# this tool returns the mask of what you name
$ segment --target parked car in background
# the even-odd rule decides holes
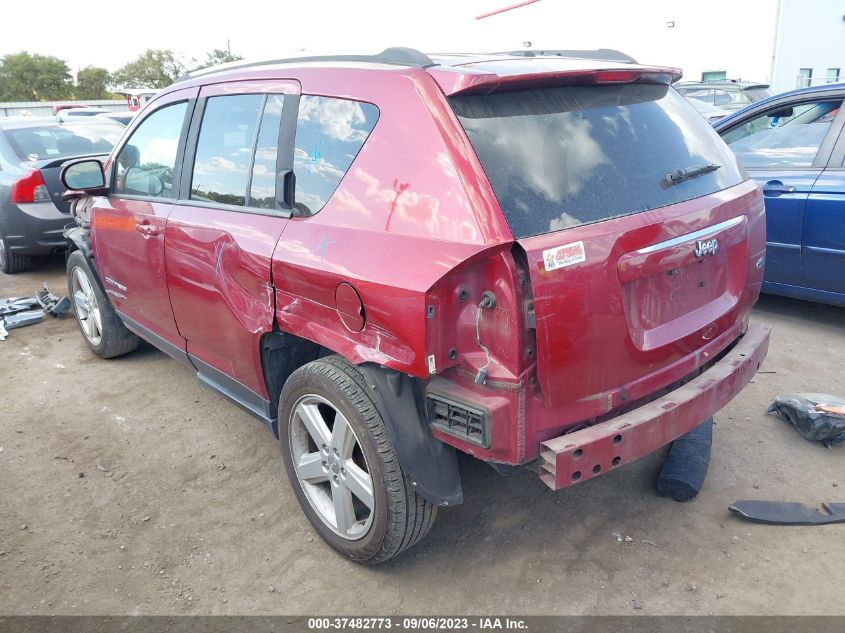
[[[97,114],[97,118],[103,118],[113,120],[127,127],[134,118],[137,112],[131,112],[127,111],[125,112],[101,112]]]
[[[74,119],[87,117],[91,117],[110,112],[104,108],[82,107],[73,107],[71,108],[66,108],[59,111],[56,116],[61,121],[67,121]]]
[[[78,108],[82,108],[87,107],[81,104],[65,103],[60,103],[53,106],[53,110],[54,114],[58,114],[59,112],[67,109]]]
[[[772,293],[845,306],[845,136],[842,132],[845,121],[845,112],[841,107],[845,93],[845,84],[827,84],[797,90],[763,99],[718,121],[714,126],[748,172],[762,187],[766,205],[767,239],[764,291]]]
[[[64,190],[59,181],[60,168],[67,158],[107,154],[126,129],[117,123],[100,119],[82,119],[70,122],[60,122],[54,117],[20,117],[12,119],[0,119],[0,269],[4,273],[17,273],[29,269],[32,256],[45,254],[65,248],[66,244],[61,232],[71,220],[68,203],[62,200],[61,195]]]
[[[729,114],[729,112],[712,104],[696,99],[690,98],[688,100],[691,105],[711,124]]]
[[[128,353],[144,338],[197,372],[200,381],[262,420],[280,439],[282,460],[298,503],[320,536],[343,555],[360,562],[382,563],[417,543],[433,525],[438,506],[462,503],[456,448],[507,472],[527,465],[554,491],[588,480],[652,453],[703,423],[752,380],[767,351],[768,326],[748,322],[761,285],[765,227],[762,195],[717,134],[669,84],[680,71],[637,64],[614,50],[429,56],[410,49],[389,49],[378,55],[296,59],[209,69],[168,87],[150,101],[106,161],[82,160],[65,167],[64,184],[95,198],[80,226],[68,231],[68,283],[81,333],[94,354],[106,358]]]
[[[692,82],[680,82],[675,84],[675,88],[683,95],[691,100],[697,100],[720,108],[727,111],[733,111],[741,108],[751,103],[759,101],[771,95],[767,84],[746,81],[726,80],[724,81]]]

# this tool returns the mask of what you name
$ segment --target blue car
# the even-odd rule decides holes
[[[841,107],[845,93],[845,84],[826,84],[779,94],[751,104],[714,123],[714,127],[735,153],[742,164],[763,189],[767,218],[767,245],[763,292],[845,306],[845,134],[843,128],[845,113]]]

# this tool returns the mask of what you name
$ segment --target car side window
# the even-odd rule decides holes
[[[732,93],[726,90],[717,89],[713,91],[713,101],[714,105],[719,106],[724,106],[731,103],[733,101],[732,97]]]
[[[714,97],[713,90],[703,89],[686,89],[682,94],[689,99],[695,99],[706,103],[713,104],[714,102]]]
[[[294,202],[294,213],[299,216],[308,216],[319,212],[331,197],[375,126],[379,112],[375,105],[344,99],[303,95],[300,99],[294,150],[294,172],[296,179]]]
[[[781,167],[810,167],[842,103],[842,99],[805,103],[793,106],[782,105],[757,116],[724,134],[723,138],[746,168]]]
[[[148,197],[169,198],[173,196],[173,172],[175,168],[179,142],[187,108],[187,102],[179,102],[162,107],[145,118],[134,131],[117,156],[114,182],[112,188],[114,194],[138,195]]]
[[[253,164],[248,205],[252,207],[267,209],[275,209],[276,191],[277,161],[279,136],[284,100],[284,95],[278,94],[270,94],[267,98],[261,119]]]
[[[741,90],[735,90],[729,93],[730,98],[731,96],[732,103],[737,104],[745,105],[751,103],[751,99],[745,91]]]
[[[247,188],[251,171],[252,154],[263,96],[259,94],[246,94],[209,97],[205,106],[197,144],[190,191],[190,199],[239,206],[245,206]]]

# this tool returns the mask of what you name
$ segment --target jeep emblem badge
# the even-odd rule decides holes
[[[697,240],[694,253],[697,258],[709,255],[715,255],[718,247],[718,240],[715,238],[707,240]]]

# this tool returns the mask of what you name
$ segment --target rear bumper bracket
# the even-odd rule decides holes
[[[767,352],[770,328],[766,325],[754,324],[730,352],[706,371],[683,386],[650,403],[605,422],[542,442],[540,453],[540,479],[554,491],[601,474],[651,453],[690,431],[730,402],[754,376]]]

